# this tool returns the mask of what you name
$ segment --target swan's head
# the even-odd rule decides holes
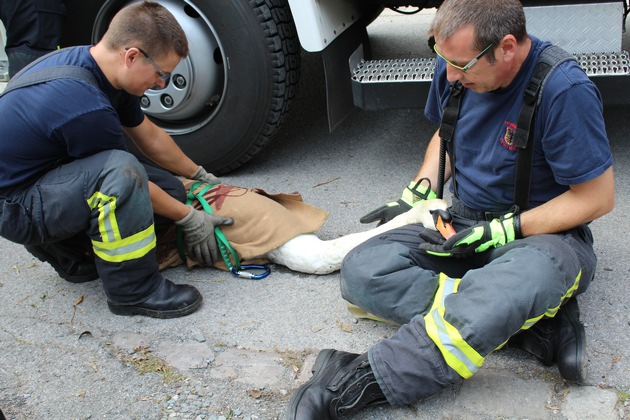
[[[431,199],[422,201],[407,212],[408,220],[409,223],[420,223],[426,228],[434,230],[437,230],[435,224],[433,217],[432,212],[439,210],[447,211],[448,205],[443,199]]]
[[[436,209],[434,210],[430,210],[434,224],[435,228],[440,232],[445,239],[449,239],[451,236],[455,235],[456,232],[453,226],[453,221],[452,216],[448,210],[449,209]]]
[[[433,199],[423,201],[408,211],[406,214],[408,218],[408,223],[420,223],[426,228],[433,230],[439,230],[446,239],[456,233],[452,225],[452,218],[447,209],[448,205],[443,199]]]

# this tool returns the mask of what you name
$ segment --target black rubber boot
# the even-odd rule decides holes
[[[313,369],[314,376],[296,391],[291,399],[287,413],[287,420],[335,420],[341,415],[351,414],[368,406],[387,403],[386,399],[376,380],[369,363],[367,353],[359,355],[331,349],[321,350],[316,360]]]
[[[91,246],[86,244],[85,241],[89,241],[88,237],[82,238],[77,237],[49,244],[37,245],[25,245],[26,250],[41,261],[49,263],[62,278],[73,283],[82,283],[91,281],[99,278],[93,255],[90,250]]]
[[[562,378],[570,382],[583,383],[586,379],[587,374],[586,345],[586,338],[584,328],[579,319],[579,309],[577,300],[573,298],[560,308],[556,317],[539,321],[532,327],[513,336],[508,343],[508,347],[519,348],[531,353],[547,366],[556,363]]]
[[[203,299],[201,294],[195,287],[185,284],[175,284],[165,278],[163,284],[142,302],[134,304],[122,304],[108,301],[108,306],[111,312],[117,315],[142,315],[155,318],[175,318],[185,316],[194,312],[201,306]]]

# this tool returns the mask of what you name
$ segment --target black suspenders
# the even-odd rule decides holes
[[[552,70],[562,63],[569,60],[575,60],[574,56],[556,45],[545,48],[539,57],[533,74],[524,92],[524,104],[520,111],[513,143],[519,149],[517,159],[514,188],[514,204],[518,205],[521,211],[529,208],[529,199],[534,143],[534,123],[537,108],[541,100],[544,86]],[[455,150],[453,138],[455,128],[459,115],[459,110],[465,89],[456,81],[450,88],[451,92],[444,109],[440,129],[440,156],[438,176],[438,187],[437,196],[441,199],[443,192],[445,167],[446,147],[448,143],[452,180],[455,197],[457,197],[457,185],[455,179]]]
[[[455,196],[457,197],[457,190],[456,185],[454,159],[455,159],[453,138],[456,124],[459,116],[461,101],[465,92],[465,88],[459,82],[451,83],[450,94],[444,109],[441,123],[439,131],[440,135],[440,147],[438,179],[438,185],[436,194],[438,198],[443,198],[446,154],[448,145],[450,146],[449,153],[451,172],[451,180]]]
[[[78,66],[66,65],[46,68],[28,73],[24,74],[28,70],[44,59],[57,54],[65,50],[57,50],[39,58],[24,68],[12,78],[11,78],[4,91],[0,95],[0,97],[13,90],[42,83],[61,78],[71,78],[83,80],[98,87],[98,83],[94,75],[89,70]]]
[[[5,89],[4,92],[0,93],[0,98],[4,95],[13,90],[43,83],[57,79],[66,78],[82,80],[87,82],[100,89],[99,84],[95,75],[84,67],[69,65],[63,65],[41,69],[25,74],[23,74],[41,61],[51,56],[64,51],[65,49],[56,50],[48,54],[37,59],[22,69],[10,80]],[[117,109],[120,101],[121,91],[115,95],[108,98],[113,108]]]

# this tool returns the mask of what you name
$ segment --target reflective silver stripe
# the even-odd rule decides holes
[[[465,366],[471,374],[476,373],[480,368],[460,349],[456,345],[448,334],[444,319],[439,314],[437,310],[432,310],[432,318],[437,328],[437,331],[442,348],[447,351]],[[458,371],[458,373],[462,373]]]

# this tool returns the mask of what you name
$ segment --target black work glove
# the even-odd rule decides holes
[[[420,250],[428,254],[438,256],[463,258],[471,256],[485,251],[492,247],[497,247],[502,246],[511,241],[522,238],[520,226],[520,217],[515,210],[499,218],[496,218],[491,221],[484,221],[458,232],[446,241],[441,235],[435,235],[436,232],[424,230],[419,235],[427,242],[420,245]]]
[[[191,207],[191,210],[189,214],[175,223],[182,227],[186,248],[188,255],[196,259],[206,266],[211,266],[219,257],[219,253],[214,231],[216,226],[233,224],[233,219],[214,215],[201,210],[197,210]]]
[[[421,230],[418,235],[428,244],[435,246],[439,246],[443,245],[446,240],[441,232],[434,230],[424,228],[426,229]],[[420,247],[422,251],[422,247],[427,244],[421,244]]]
[[[417,182],[411,181],[409,185],[404,189],[401,198],[394,202],[387,203],[368,213],[360,219],[361,224],[371,223],[378,220],[378,227],[379,226],[389,221],[398,215],[403,213],[425,200],[437,198],[436,194],[431,189],[429,178],[423,178]],[[428,181],[430,185],[426,186],[421,184],[422,181]]]

